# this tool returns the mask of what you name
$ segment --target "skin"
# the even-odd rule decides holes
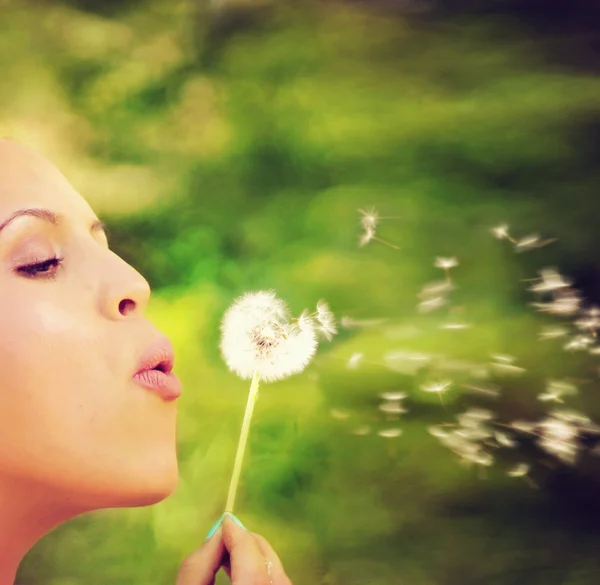
[[[177,401],[167,402],[131,380],[141,354],[161,334],[143,314],[150,296],[148,281],[110,249],[104,231],[90,228],[99,218],[54,165],[21,144],[0,139],[0,225],[16,211],[25,208],[46,208],[63,217],[57,226],[39,217],[21,216],[0,230],[0,363],[1,378],[0,409],[0,585],[13,585],[18,566],[29,549],[52,529],[78,515],[102,508],[145,506],[162,501],[176,489],[179,480],[176,447]],[[182,585],[210,582],[216,566],[238,567],[234,583],[262,583],[261,579],[246,580],[242,564],[247,563],[251,575],[266,556],[278,562],[268,544],[227,520],[215,535],[190,556],[201,561],[184,562]],[[63,263],[39,265],[35,275],[24,274],[23,267],[56,257],[64,258]],[[277,578],[275,585],[290,583]]]

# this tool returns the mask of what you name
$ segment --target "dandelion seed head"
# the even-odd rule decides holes
[[[296,324],[292,324],[286,304],[275,296],[275,291],[259,291],[246,293],[235,301],[226,312],[221,323],[221,338],[220,349],[228,367],[243,379],[250,379],[256,371],[264,381],[274,381],[302,371],[313,357],[318,344],[314,325],[311,319],[303,313]]]

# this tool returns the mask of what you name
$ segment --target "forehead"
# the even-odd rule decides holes
[[[70,184],[61,172],[48,160],[21,144],[7,140],[0,140],[0,222],[6,217],[16,210],[25,207],[43,207],[75,219],[83,218],[87,220],[95,215],[88,204]]]

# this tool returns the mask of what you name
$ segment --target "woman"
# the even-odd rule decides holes
[[[147,280],[109,249],[103,226],[87,203],[52,164],[22,145],[8,140],[0,140],[0,367],[3,375],[0,396],[0,585],[13,585],[19,563],[36,541],[63,522],[88,511],[104,508],[152,505],[166,498],[177,487],[176,430],[177,401],[161,391],[161,382],[173,375],[147,372],[152,368],[169,371],[172,366],[172,346],[143,315],[151,292]],[[224,516],[210,532],[208,540],[184,560],[177,577],[177,585],[201,585],[213,583],[216,571],[223,567],[236,585],[290,585],[280,562],[266,540],[245,530],[233,516]]]

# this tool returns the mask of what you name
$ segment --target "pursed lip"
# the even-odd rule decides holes
[[[147,348],[139,359],[137,364],[137,368],[132,378],[138,383],[147,389],[157,394],[164,400],[173,400],[181,395],[181,383],[178,378],[173,372],[174,360],[174,350],[169,338],[162,336],[156,340]]]

